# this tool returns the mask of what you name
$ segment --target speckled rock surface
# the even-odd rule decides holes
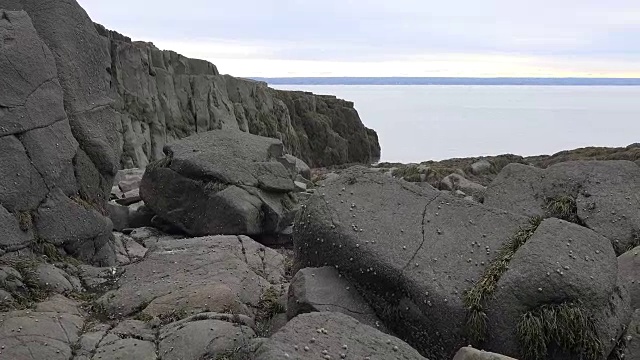
[[[485,204],[528,216],[547,214],[547,202],[562,196],[567,196],[573,199],[576,205],[574,211],[579,222],[609,239],[613,244],[618,255],[635,246],[640,238],[640,168],[631,161],[571,161],[553,165],[545,170],[520,164],[511,164],[505,167],[489,186],[485,196]]]
[[[418,187],[406,182],[360,168],[352,168],[340,174],[339,178],[325,183],[309,201],[296,218],[294,244],[296,259],[301,267],[335,266],[360,292],[392,332],[420,350],[429,358],[450,358],[462,347],[469,343],[464,334],[467,314],[463,301],[464,291],[470,288],[481,275],[498,250],[519,228],[527,223],[527,218],[453,197],[432,189]]]
[[[346,358],[380,360],[387,359],[410,360],[426,360],[418,352],[402,341],[361,323],[349,316],[341,313],[321,312],[315,312],[297,316],[270,338],[257,343],[257,348],[254,352],[254,360],[299,359],[339,359]]]

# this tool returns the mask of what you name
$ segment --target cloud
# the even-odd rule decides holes
[[[298,72],[301,66],[314,66],[307,69],[308,73],[328,73],[338,76],[368,68],[370,77],[389,70],[381,66],[401,65],[403,73],[411,69],[414,77],[424,73],[468,73],[472,70],[484,73],[512,73],[522,71],[523,76],[539,73],[577,73],[640,74],[640,65],[634,65],[640,56],[640,0],[483,0],[453,0],[445,1],[423,0],[326,0],[322,1],[294,0],[236,0],[232,1],[184,0],[177,5],[174,1],[156,0],[151,4],[145,0],[79,0],[94,20],[135,39],[151,40],[159,46],[175,50],[189,56],[205,58],[237,75],[252,76],[274,74],[276,69],[279,77]],[[427,61],[423,57],[437,57]]]

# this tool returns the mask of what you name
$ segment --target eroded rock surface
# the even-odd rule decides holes
[[[621,254],[635,246],[640,238],[640,168],[631,161],[573,161],[555,164],[545,170],[520,164],[511,164],[505,167],[488,188],[485,197],[485,204],[528,216],[548,214],[561,217],[552,207],[556,203],[560,209],[567,208],[567,216],[608,238],[614,246],[617,254]]]
[[[300,266],[333,266],[356,287],[391,331],[430,358],[451,358],[460,347],[475,341],[471,335],[476,328],[468,321],[478,308],[486,316],[487,328],[482,327],[491,338],[483,345],[488,350],[520,358],[520,339],[515,337],[519,319],[526,313],[546,304],[579,304],[580,311],[594,319],[595,337],[604,343],[603,354],[609,354],[614,346],[609,339],[618,337],[629,318],[629,298],[617,284],[616,259],[610,241],[592,230],[559,219],[536,220],[461,199],[360,168],[352,168],[342,173],[338,179],[328,182],[310,199],[296,219],[294,248]],[[505,272],[495,270],[493,262],[507,255]],[[468,295],[471,289],[483,291],[482,299],[477,305]],[[575,354],[569,354],[557,359],[572,359]]]
[[[325,358],[338,359],[346,358],[365,359],[388,359],[421,360],[425,359],[414,349],[401,340],[361,323],[349,316],[341,313],[323,312],[315,312],[297,316],[270,338],[259,342],[254,353],[254,360],[299,359]]]
[[[168,143],[194,134],[217,129],[230,129],[282,140],[288,153],[295,155],[311,166],[325,166],[354,162],[370,164],[380,158],[380,149],[377,134],[363,125],[353,103],[331,96],[319,95],[303,92],[281,91],[269,88],[266,83],[219,74],[218,69],[211,63],[195,59],[190,59],[171,51],[161,51],[150,43],[131,40],[124,36],[96,24],[98,31],[110,46],[112,80],[124,109],[122,123],[124,138],[121,163],[123,167],[144,167],[148,164],[163,157],[162,149]]]
[[[91,262],[109,264],[114,262],[113,249],[109,246],[110,224],[100,212],[104,207],[106,187],[115,173],[117,164],[110,161],[120,157],[115,112],[107,116],[111,101],[107,93],[109,84],[107,79],[108,55],[96,32],[86,14],[74,1],[58,2],[44,9],[38,1],[5,1],[0,2],[0,32],[0,150],[2,166],[0,170],[0,226],[10,234],[2,242],[2,251],[13,251],[24,248],[36,239],[58,247],[63,252]],[[103,68],[99,63],[103,60],[107,61]]]
[[[352,168],[342,173],[339,178],[326,183],[307,203],[296,219],[294,242],[296,257],[301,266],[333,266],[354,284],[390,329],[431,358],[450,358],[459,349],[468,343],[463,333],[467,314],[462,300],[464,291],[470,288],[479,278],[498,250],[528,220],[523,217],[447,195],[435,190],[420,188],[406,182],[360,168]]]
[[[298,271],[291,281],[288,293],[287,315],[289,319],[307,312],[340,312],[350,316],[363,323],[384,332],[385,327],[372,309],[349,282],[340,276],[338,271],[330,266],[321,268],[306,268]]]
[[[264,292],[271,287],[277,287],[284,282],[284,272],[283,257],[273,250],[266,248],[247,237],[237,236],[218,236],[188,239],[162,238],[149,243],[149,248],[144,260],[124,267],[124,271],[115,284],[115,289],[107,292],[98,301],[112,317],[128,316],[140,312],[149,316],[167,317],[188,315],[201,312],[229,312],[253,316]]]
[[[295,199],[292,194],[294,187],[292,175],[281,162],[287,162],[283,155],[283,146],[280,141],[236,131],[219,130],[195,135],[164,147],[167,157],[147,168],[141,184],[141,194],[147,206],[160,217],[193,236],[226,234],[263,235],[275,235],[291,225],[296,208]]]

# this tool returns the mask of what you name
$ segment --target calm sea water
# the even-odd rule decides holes
[[[640,87],[590,86],[365,86],[358,85],[328,86],[276,85],[278,89],[310,91],[319,94],[330,94],[353,101],[365,125],[377,131],[382,149],[382,161],[415,162],[453,158],[511,153],[525,156],[529,155],[550,154],[563,150],[587,146],[624,146],[640,141]]]

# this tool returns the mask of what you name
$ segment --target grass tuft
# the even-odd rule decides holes
[[[163,325],[169,324],[186,318],[190,316],[189,312],[184,308],[177,308],[179,309],[174,309],[169,313],[165,313],[158,316],[160,320]]]
[[[285,313],[287,311],[279,301],[280,293],[274,288],[269,286],[262,295],[257,308],[257,312],[255,317],[256,327],[258,330],[258,336],[267,337],[269,330],[269,323],[274,316],[281,313]]]
[[[480,279],[473,287],[464,294],[463,301],[468,312],[467,323],[467,329],[468,335],[474,343],[479,344],[485,340],[486,332],[486,313],[484,310],[484,300],[494,292],[500,278],[508,269],[509,263],[519,248],[529,240],[542,221],[540,217],[531,218],[528,225],[519,229],[503,246],[498,255],[489,265]]]
[[[32,214],[28,211],[19,211],[17,215],[18,220],[19,224],[19,228],[24,232],[28,232],[30,229],[33,223]]]
[[[421,173],[419,168],[415,165],[409,165],[395,169],[392,173],[392,177],[402,178],[406,181],[411,182],[421,182]]]
[[[553,217],[564,220],[570,222],[579,224],[580,221],[577,215],[577,206],[575,198],[567,195],[564,195],[552,198],[547,199],[546,204],[546,209],[548,216]]]
[[[541,360],[549,358],[548,353],[551,344],[567,353],[575,355],[580,359],[591,360],[601,359],[604,351],[603,345],[597,335],[595,323],[586,310],[578,303],[563,303],[561,304],[547,304],[539,307],[522,315],[517,327],[517,335],[522,351],[525,360]]]

